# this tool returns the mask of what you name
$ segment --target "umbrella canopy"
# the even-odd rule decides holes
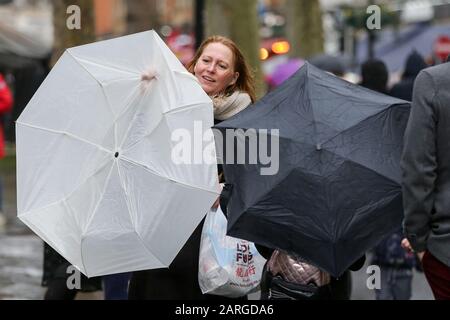
[[[304,61],[300,59],[294,58],[293,59],[289,59],[288,61],[277,66],[271,75],[268,76],[269,81],[272,86],[276,87],[280,85],[290,77],[303,65]]]
[[[216,135],[225,135],[227,143],[236,139],[235,149],[226,147],[223,155],[226,180],[233,185],[232,193],[228,206],[228,235],[246,239],[273,248],[277,248],[297,255],[335,276],[339,276],[367,250],[377,244],[384,236],[397,228],[402,221],[401,180],[400,160],[403,134],[408,119],[410,106],[406,101],[395,99],[347,82],[305,63],[303,67],[292,77],[258,102],[240,113],[216,126]],[[235,156],[244,155],[249,158],[251,134],[249,128],[257,129],[255,134],[259,140],[258,160],[256,164],[234,164],[226,154],[232,150]],[[272,175],[262,175],[262,168],[269,164],[260,152],[265,140],[273,142],[268,150],[273,162],[279,161],[278,170],[273,170]],[[241,128],[234,136],[226,135],[226,130]],[[271,137],[262,139],[264,131],[259,129],[268,129]],[[220,139],[216,138],[216,150],[221,151]]]
[[[350,59],[344,56],[338,56],[326,54],[320,54],[315,56],[308,60],[309,63],[320,69],[340,76],[345,74],[349,68],[351,63]]]
[[[171,136],[178,129],[187,134],[207,134],[213,124],[212,103],[193,76],[185,69],[154,31],[150,31],[69,49],[62,56],[17,121],[17,161],[18,217],[45,241],[87,276],[94,276],[168,266],[204,216],[218,195],[217,164],[194,164],[173,162],[172,151],[176,145]]]

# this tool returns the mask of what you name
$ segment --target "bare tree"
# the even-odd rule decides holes
[[[127,32],[128,34],[145,31],[151,29],[159,30],[160,23],[157,0],[126,0],[127,10]]]
[[[206,0],[206,25],[205,27],[207,36],[216,35],[220,35],[230,37],[230,28],[231,14],[231,10],[229,6],[229,1],[225,0]]]
[[[51,62],[53,66],[67,48],[94,42],[96,38],[95,31],[95,19],[94,4],[92,0],[52,0],[53,5],[54,37],[54,47]],[[80,23],[79,28],[71,28],[67,21],[72,19],[78,20]],[[70,10],[75,4],[75,9],[79,8],[79,12]],[[76,16],[80,13],[79,17]]]
[[[308,58],[316,54],[322,53],[324,48],[323,39],[324,39],[323,34],[322,15],[319,0],[287,0],[286,4],[287,20],[287,34],[291,47],[290,55],[293,57],[297,57]]]

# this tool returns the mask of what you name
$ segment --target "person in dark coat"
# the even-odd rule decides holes
[[[3,127],[3,116],[11,111],[13,106],[13,96],[11,91],[7,83],[4,79],[2,74],[0,72],[0,133],[0,160],[5,156],[5,147]],[[3,182],[0,176],[0,229],[6,225],[6,217],[2,211],[3,209]]]
[[[48,288],[45,293],[44,300],[73,300],[78,292],[93,292],[102,290],[102,281],[101,277],[96,277],[88,278],[79,272],[72,268],[70,263],[51,247],[46,243],[44,243],[44,256],[43,273],[41,285]],[[79,282],[80,288],[76,288],[77,280],[71,281],[72,277],[77,277],[76,271],[80,277]]]
[[[362,65],[361,70],[361,74],[362,80],[360,85],[371,90],[386,94],[387,92],[387,84],[389,75],[385,64],[383,61],[376,59],[372,59],[367,61]]]
[[[371,264],[379,266],[381,273],[381,287],[375,290],[375,295],[377,300],[409,300],[411,297],[411,293],[413,273],[412,269],[416,266],[414,255],[405,253],[401,246],[401,241],[403,237],[401,230],[401,225],[398,225],[398,230],[384,238],[373,250]],[[362,67],[362,73],[363,77],[361,85],[378,92],[386,94],[387,92],[388,73],[387,68],[383,61],[379,60],[368,60]],[[409,77],[415,72],[410,64],[416,60],[418,56],[414,55],[408,59],[410,68],[405,70],[404,76],[409,82]],[[406,95],[407,82],[396,90],[398,94]]]
[[[419,72],[427,67],[427,65],[423,57],[417,52],[413,51],[408,57],[405,66],[401,81],[393,86],[389,94],[394,97],[405,100],[410,101],[412,100],[414,82]]]
[[[210,96],[213,101],[215,123],[225,120],[244,109],[255,100],[255,92],[253,79],[249,66],[237,46],[229,39],[219,36],[212,36],[205,40],[199,48],[192,61],[188,66],[188,70],[195,75],[204,91]],[[217,299],[217,296],[203,295],[198,282],[199,256],[202,229],[204,222],[204,218],[168,268],[133,272],[130,283],[129,292],[129,299],[136,300],[140,299],[167,300],[175,299],[184,300],[194,300]],[[219,200],[213,205],[218,206]]]
[[[405,133],[405,141],[401,163],[403,174],[402,188],[403,192],[403,205],[405,213],[404,224],[404,230],[406,237],[401,244],[408,250],[416,252],[421,260],[424,273],[436,299],[441,300],[450,300],[450,153],[450,64],[449,62],[422,70],[417,77],[414,85],[411,112]]]
[[[380,266],[381,272],[381,288],[375,291],[377,300],[409,300],[412,295],[412,286],[413,272],[414,268],[421,272],[421,266],[415,254],[409,252],[405,252],[401,247],[401,241],[404,236],[400,226],[398,230],[386,238],[375,248],[373,257],[372,264]],[[427,67],[425,60],[417,51],[413,51],[407,58],[401,81],[392,87],[389,93],[391,96],[408,101],[412,101],[413,88],[414,82],[419,72]]]

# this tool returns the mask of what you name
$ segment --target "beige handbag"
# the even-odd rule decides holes
[[[272,255],[267,264],[267,269],[274,276],[278,274],[282,276],[285,281],[300,284],[308,284],[313,283],[319,287],[326,285],[330,283],[330,275],[314,266],[300,260],[299,258],[293,257],[285,253],[278,250],[275,250]]]

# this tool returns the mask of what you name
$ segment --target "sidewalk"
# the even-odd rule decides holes
[[[14,235],[0,234],[0,300],[7,299],[19,300],[38,299],[42,299],[45,290],[40,285],[42,274],[42,242],[37,236],[31,235]]]

